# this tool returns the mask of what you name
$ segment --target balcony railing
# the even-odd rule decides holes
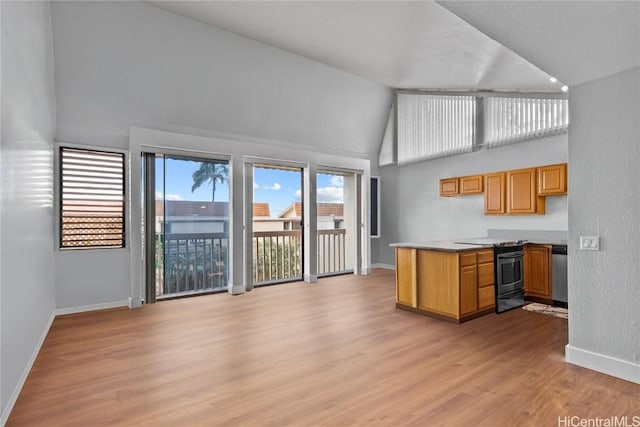
[[[346,229],[330,229],[328,230],[318,230],[317,242],[318,248],[318,275],[325,275],[347,271],[347,265],[345,247]]]
[[[187,234],[167,234],[163,240],[161,234],[156,235],[156,295],[160,298],[180,294],[222,290],[227,288],[229,240],[226,233],[192,233]],[[300,279],[302,275],[302,233],[298,230],[292,231],[275,231],[255,232],[253,236],[253,281],[257,285]],[[346,230],[342,229],[318,230],[318,275],[324,275],[349,271],[345,244]]]
[[[295,230],[291,231],[275,231],[253,232],[253,261],[254,283],[261,284],[293,279],[299,279],[302,275],[302,235],[300,230]]]
[[[166,234],[163,242],[161,235],[156,235],[156,293],[157,297],[188,293],[194,293],[213,290],[227,289],[228,241],[227,233],[190,233],[188,234]]]

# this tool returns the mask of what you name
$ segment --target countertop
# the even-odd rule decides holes
[[[410,248],[449,252],[460,252],[484,249],[493,249],[493,244],[489,242],[493,240],[500,241],[510,240],[508,239],[475,238],[476,239],[459,239],[462,240],[474,240],[478,241],[478,244],[455,243],[454,241],[449,241],[445,240],[441,241],[411,242],[403,242],[390,244],[391,247]],[[527,243],[545,245],[554,245],[567,246],[567,240],[562,240],[552,241],[544,239],[538,240],[528,240]]]
[[[406,242],[389,244],[391,247],[410,248],[449,252],[460,252],[477,250],[482,249],[493,249],[493,245],[489,244],[480,245],[470,244],[459,244],[452,241],[429,241],[425,242]]]

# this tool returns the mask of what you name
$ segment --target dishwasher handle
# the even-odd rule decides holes
[[[555,255],[567,255],[567,246],[563,245],[552,245],[552,254]]]

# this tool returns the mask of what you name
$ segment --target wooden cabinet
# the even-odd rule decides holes
[[[526,295],[536,297],[546,302],[551,301],[552,297],[551,292],[551,246],[545,245],[541,245],[527,244],[524,250],[524,286]]]
[[[508,171],[506,173],[507,196],[506,197],[507,214],[544,214],[545,210],[545,199],[538,196],[536,189],[536,168],[523,169]]]
[[[459,194],[459,188],[458,186],[459,182],[458,178],[450,178],[446,179],[440,179],[440,196],[448,197],[451,196],[455,196]]]
[[[474,175],[472,176],[459,177],[459,194],[462,195],[483,194],[483,175]]]
[[[493,250],[485,250],[477,253],[477,270],[478,302],[478,309],[483,309],[495,307],[495,286],[494,255]]]
[[[416,311],[461,322],[492,311],[494,305],[493,250],[468,251],[464,252],[450,252],[419,249],[397,248],[396,268],[397,280],[397,306],[401,308],[410,308]],[[412,264],[411,251],[415,251],[415,264]],[[415,287],[407,282],[415,278]],[[402,268],[407,271],[401,273]]]
[[[556,195],[562,195],[567,194],[567,163],[552,165],[537,168],[538,186],[538,190],[537,194],[541,196]]]
[[[397,291],[396,300],[398,304],[400,304],[411,307],[417,307],[416,282],[416,254],[417,250],[409,248],[396,248],[396,277]]]
[[[465,315],[476,311],[478,307],[477,296],[477,265],[470,265],[472,266],[460,267],[460,315]]]
[[[503,172],[485,174],[484,181],[485,207],[484,211],[486,215],[504,214],[506,212],[505,207],[505,173]]]

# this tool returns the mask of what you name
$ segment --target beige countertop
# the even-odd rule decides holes
[[[493,245],[488,244],[484,245],[459,244],[451,241],[429,241],[425,242],[403,242],[390,244],[391,247],[410,248],[449,252],[459,252],[486,249],[493,249]]]

